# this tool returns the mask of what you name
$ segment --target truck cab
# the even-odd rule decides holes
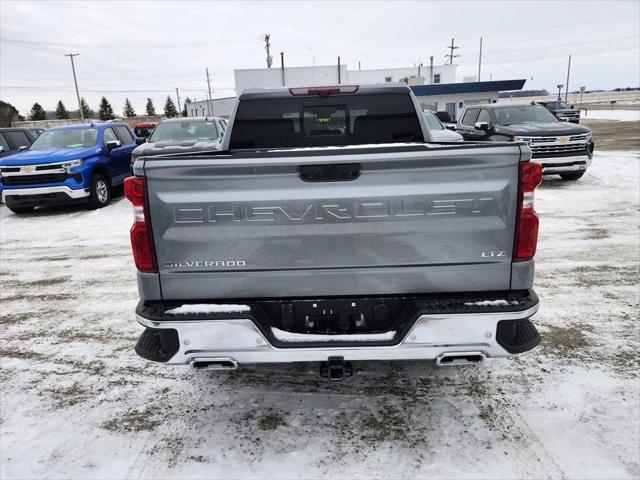
[[[30,213],[35,207],[58,203],[85,202],[89,208],[102,208],[110,202],[112,188],[122,184],[130,172],[131,153],[139,141],[126,123],[111,122],[63,126],[49,129],[44,132],[33,142],[29,148],[15,155],[0,160],[0,185],[2,189],[2,200],[13,213]]]
[[[504,103],[469,107],[465,109],[457,123],[457,131],[468,141],[523,141],[529,144],[532,152],[532,161],[540,163],[544,175],[559,174],[563,180],[576,180],[583,176],[587,168],[592,162],[594,146],[591,130],[585,126],[559,120],[541,104],[518,104]]]

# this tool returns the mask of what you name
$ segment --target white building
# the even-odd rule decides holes
[[[237,95],[249,88],[266,88],[333,85],[342,84],[371,84],[403,81],[411,87],[425,109],[437,111],[448,111],[453,119],[462,108],[472,104],[493,103],[497,101],[499,91],[512,90],[520,90],[524,84],[525,80],[515,80],[488,82],[476,82],[470,77],[466,83],[455,83],[456,75],[456,65],[442,65],[360,70],[351,70],[344,64],[339,65],[329,65],[298,67],[246,69],[234,70],[235,90]],[[236,97],[225,98],[193,102],[187,106],[188,116],[229,116],[235,103]]]

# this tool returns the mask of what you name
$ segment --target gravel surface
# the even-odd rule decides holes
[[[436,369],[424,362],[357,363],[353,377],[336,385],[318,378],[316,365],[252,368],[230,373],[195,372],[186,368],[157,366],[138,358],[132,350],[141,328],[132,320],[137,294],[128,236],[132,208],[120,196],[106,209],[95,211],[72,208],[47,209],[28,216],[16,216],[0,205],[0,327],[0,478],[334,478],[338,477],[383,478],[636,478],[640,477],[639,330],[639,153],[635,152],[600,152],[586,176],[574,183],[547,178],[536,195],[541,227],[535,288],[543,302],[535,321],[544,337],[540,348],[513,359],[489,361],[480,366]]]

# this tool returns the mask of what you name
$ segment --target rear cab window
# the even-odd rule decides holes
[[[391,93],[385,94],[336,95],[324,96],[294,96],[290,98],[248,99],[240,101],[232,129],[229,149],[236,149],[334,146],[414,142],[424,142],[422,130],[414,104],[408,93]]]

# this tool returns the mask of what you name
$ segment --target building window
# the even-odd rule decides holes
[[[385,77],[385,82],[387,83],[392,82],[392,76],[389,76]]]
[[[433,79],[433,83],[435,84],[439,84],[441,80],[441,74],[434,74]]]

